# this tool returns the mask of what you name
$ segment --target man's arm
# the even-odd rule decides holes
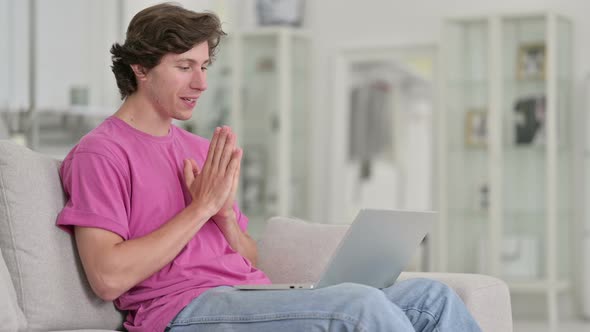
[[[232,208],[225,214],[217,214],[213,219],[232,248],[250,261],[253,266],[257,266],[257,260],[258,256],[256,242],[247,233],[242,231],[237,222],[236,214]]]
[[[118,235],[112,232],[98,228],[88,227],[75,227],[75,235],[77,246],[87,277],[94,292],[103,300],[112,301],[131,288],[147,278],[173,260],[189,241],[210,217],[198,206],[191,204],[157,230],[143,237],[125,241]]]

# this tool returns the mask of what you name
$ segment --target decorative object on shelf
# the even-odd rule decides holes
[[[304,0],[257,0],[256,7],[258,20],[259,24],[263,26],[274,25],[301,26],[303,21],[304,5]]]
[[[541,42],[529,43],[523,44],[519,47],[517,63],[517,78],[522,80],[529,79],[544,79],[545,75],[546,59],[545,44]]]
[[[89,90],[87,86],[72,86],[70,89],[70,105],[84,106],[89,104]]]
[[[489,185],[486,183],[482,183],[479,188],[479,198],[480,196],[479,204],[479,208],[484,211],[488,209],[489,205]]]
[[[244,155],[242,163],[242,208],[246,210],[254,211],[258,213],[264,212],[265,180],[266,171],[263,167],[267,164],[264,146],[249,145],[244,147]]]
[[[472,147],[484,147],[487,143],[487,112],[479,110],[471,110],[466,112],[465,121],[465,145]]]
[[[502,239],[501,254],[502,277],[514,280],[537,280],[540,276],[540,259],[539,255],[540,251],[540,244],[538,238],[532,235],[507,235]],[[488,272],[489,262],[488,239],[483,238],[480,243],[478,248],[479,260],[479,271],[484,272]]]
[[[513,235],[511,236],[507,236],[503,239],[502,262],[502,275],[507,278],[524,279],[535,279],[539,277],[539,242],[533,235]]]
[[[519,145],[528,144],[543,144],[545,140],[546,101],[544,96],[534,96],[532,97],[526,97],[518,99],[515,103],[514,110],[515,114],[515,144]]]
[[[256,65],[256,70],[261,73],[265,72],[270,73],[274,72],[275,68],[275,62],[273,58],[269,56],[270,57],[261,57],[258,61]]]

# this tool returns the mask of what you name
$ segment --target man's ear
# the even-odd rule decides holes
[[[138,64],[133,64],[131,65],[130,65],[134,73],[138,80],[145,80],[147,75],[147,69],[144,67]]]

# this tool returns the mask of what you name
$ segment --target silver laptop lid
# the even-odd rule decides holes
[[[343,238],[317,284],[316,289],[345,282],[359,283],[379,288],[384,288],[392,285],[409,262],[421,242],[434,223],[436,212],[403,211],[363,209],[359,213]]]

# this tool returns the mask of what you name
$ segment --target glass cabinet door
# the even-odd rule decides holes
[[[231,42],[223,39],[217,50],[217,54],[214,57],[212,64],[207,67],[207,90],[200,96],[192,118],[184,123],[186,129],[210,140],[214,130],[217,126],[232,125],[231,110],[232,106],[232,102],[231,98],[233,86],[231,57],[233,48]]]
[[[277,215],[278,191],[278,165],[277,161],[279,120],[278,115],[278,37],[274,35],[247,36],[242,37],[242,78],[241,87],[242,99],[240,133],[241,144],[244,150],[241,177],[242,185],[240,193],[242,211],[249,217],[253,224],[262,222],[272,215]]]
[[[573,102],[573,84],[572,27],[570,21],[558,16],[556,20],[555,45],[555,91],[556,163],[556,190],[554,198],[556,202],[556,226],[557,240],[556,247],[557,261],[556,270],[559,271],[557,278],[561,281],[571,280],[571,267],[574,261],[562,257],[577,257],[571,251],[572,246],[566,245],[575,242],[574,229],[575,221],[574,204],[576,198],[573,194],[576,180],[574,162],[574,124],[572,119],[574,114]]]
[[[569,227],[572,216],[570,205],[572,201],[571,190],[572,159],[571,128],[571,40],[568,22],[557,19],[555,28],[549,25],[549,16],[537,16],[505,18],[502,23],[502,59],[503,67],[502,114],[503,188],[502,197],[503,247],[511,249],[521,257],[509,258],[510,251],[505,249],[501,270],[502,276],[512,281],[547,281],[549,271],[559,271],[561,277],[568,274],[568,259],[558,259],[559,268],[547,266],[551,261],[548,257],[555,254],[559,257],[567,257],[567,245],[561,245],[568,243]],[[557,33],[554,40],[547,37],[553,32]],[[558,227],[549,228],[555,221]],[[551,54],[550,47],[555,51]]]
[[[461,272],[478,272],[479,257],[485,237],[488,222],[489,196],[489,163],[487,125],[489,91],[488,65],[489,49],[488,51],[489,29],[487,20],[451,21],[446,27],[448,48],[445,58],[447,64],[445,86],[445,113],[441,120],[446,131],[445,172],[443,176],[446,182],[445,191],[447,229],[442,231],[447,233],[448,253],[447,270]]]
[[[292,77],[292,91],[291,96],[292,104],[292,108],[290,116],[291,146],[290,154],[291,174],[290,178],[291,190],[290,196],[291,200],[289,214],[296,217],[306,219],[309,217],[308,197],[309,183],[309,148],[310,144],[309,137],[311,131],[308,113],[310,108],[310,103],[309,88],[311,79],[309,61],[309,40],[305,37],[294,35],[291,42],[292,47],[291,64],[290,72]]]
[[[503,154],[502,177],[502,223],[503,235],[502,247],[508,246],[517,254],[523,253],[528,256],[529,263],[519,262],[515,256],[511,261],[504,259],[501,266],[501,274],[505,277],[515,279],[540,279],[542,246],[545,238],[547,209],[547,137],[546,114],[547,105],[546,36],[547,23],[544,17],[526,17],[504,18],[502,24],[502,94],[503,98],[501,106],[502,120],[502,150]]]

